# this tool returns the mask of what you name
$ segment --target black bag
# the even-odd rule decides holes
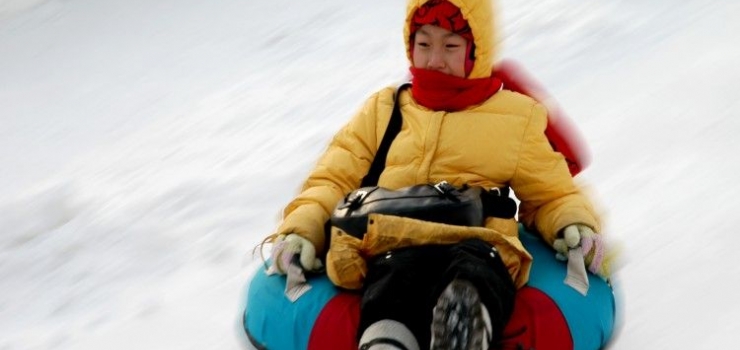
[[[367,229],[368,215],[373,213],[386,214],[452,225],[471,226],[483,226],[485,215],[481,196],[483,189],[476,187],[466,187],[459,189],[444,181],[436,184],[415,185],[397,190],[391,190],[376,186],[361,188],[350,193],[338,204],[331,216],[331,224],[351,235],[361,239]]]

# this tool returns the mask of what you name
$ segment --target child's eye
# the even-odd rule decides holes
[[[456,44],[446,44],[446,46],[445,47],[449,49],[455,49],[460,47],[462,45]]]
[[[430,46],[429,43],[425,42],[417,42],[417,45],[422,47],[426,48]]]

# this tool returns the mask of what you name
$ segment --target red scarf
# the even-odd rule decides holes
[[[435,111],[459,111],[475,105],[479,105],[488,99],[501,89],[502,85],[501,80],[493,76],[487,78],[469,79],[453,76],[437,71],[411,67],[410,70],[413,77],[411,91],[413,98],[421,105]]]

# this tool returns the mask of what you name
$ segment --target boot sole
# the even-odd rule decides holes
[[[476,288],[469,281],[456,279],[452,281],[440,296],[433,312],[431,350],[465,350],[482,349],[485,327],[482,315],[480,298]]]

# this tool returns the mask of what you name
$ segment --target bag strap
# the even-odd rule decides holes
[[[362,180],[360,187],[376,186],[378,182],[380,175],[384,171],[388,151],[397,134],[400,132],[402,125],[402,117],[400,107],[399,98],[401,91],[411,86],[410,81],[399,86],[394,93],[394,106],[390,117],[388,126],[368,172]],[[328,247],[331,237],[331,221],[330,219],[325,222],[324,228],[325,238]]]
[[[399,97],[401,92],[406,88],[411,86],[411,83],[404,83],[397,88],[395,93],[393,110],[386,130],[380,145],[372,162],[369,170],[367,174],[362,180],[360,187],[377,186],[379,178],[384,169],[386,164],[387,154],[392,143],[397,135],[400,131],[402,126],[402,117],[400,109]]]

